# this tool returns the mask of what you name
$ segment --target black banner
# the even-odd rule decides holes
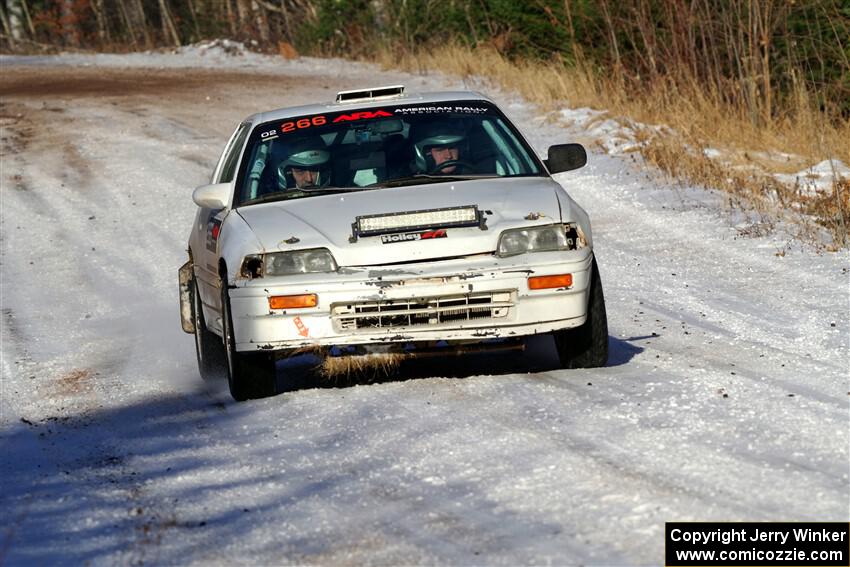
[[[665,524],[665,566],[670,567],[732,566],[741,567],[799,566],[816,567],[850,567],[850,523],[809,522],[805,523],[753,522],[723,523],[701,522],[671,522]]]

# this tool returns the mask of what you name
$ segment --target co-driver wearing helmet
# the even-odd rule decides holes
[[[278,183],[281,189],[308,189],[328,186],[330,179],[330,155],[324,142],[320,136],[309,136],[293,142],[289,157],[280,163],[278,167]]]

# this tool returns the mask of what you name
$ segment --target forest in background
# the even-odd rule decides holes
[[[850,163],[850,1],[833,0],[446,0],[2,0],[2,50],[10,52],[65,50],[133,51],[190,44],[206,39],[229,38],[241,41],[259,51],[343,57],[380,62],[386,66],[489,77],[546,108],[565,103],[600,108],[629,121],[670,125],[675,134],[662,136],[655,130],[644,130],[644,157],[674,177],[719,188],[730,193],[782,204],[796,203],[802,211],[816,215],[841,243],[846,243],[850,189],[838,181],[831,195],[803,196],[795,187],[784,187],[769,174],[793,172],[829,157]],[[723,164],[688,149],[717,146],[729,149]],[[792,159],[753,158],[753,150],[796,157]]]
[[[662,80],[687,84],[695,81],[720,99],[745,107],[753,121],[768,121],[804,89],[814,94],[818,106],[835,118],[850,118],[850,3],[837,0],[532,0],[525,2],[504,0],[5,0],[2,15],[6,48],[31,48],[36,44],[102,50],[148,49],[167,45],[177,46],[222,37],[255,42],[259,49],[277,49],[278,41],[286,41],[305,54],[368,57],[376,48],[413,51],[455,43],[471,46],[488,45],[507,57],[590,65],[639,91]]]

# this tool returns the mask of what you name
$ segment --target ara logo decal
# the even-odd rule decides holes
[[[444,229],[438,229],[429,231],[414,233],[408,233],[384,235],[380,238],[383,244],[388,244],[401,242],[416,241],[427,239],[446,238],[448,232]]]
[[[392,114],[383,110],[378,110],[376,111],[367,111],[357,112],[350,114],[343,114],[335,118],[332,123],[336,123],[346,121],[352,121],[377,118],[382,117],[392,117]]]

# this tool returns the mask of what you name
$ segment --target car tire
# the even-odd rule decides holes
[[[207,329],[199,294],[197,287],[197,281],[193,279],[191,284],[192,306],[192,312],[197,361],[200,376],[205,381],[213,380],[221,377],[224,371],[226,362],[223,342],[219,336]]]
[[[236,351],[229,294],[226,275],[221,281],[222,303],[222,323],[225,360],[229,389],[232,397],[237,401],[267,397],[276,394],[276,372],[275,359],[270,353],[256,352],[240,352]]]
[[[562,368],[572,369],[602,367],[608,362],[608,337],[607,318],[602,284],[595,257],[592,262],[592,271],[589,294],[587,319],[584,324],[576,328],[557,331],[553,333],[557,350]]]

